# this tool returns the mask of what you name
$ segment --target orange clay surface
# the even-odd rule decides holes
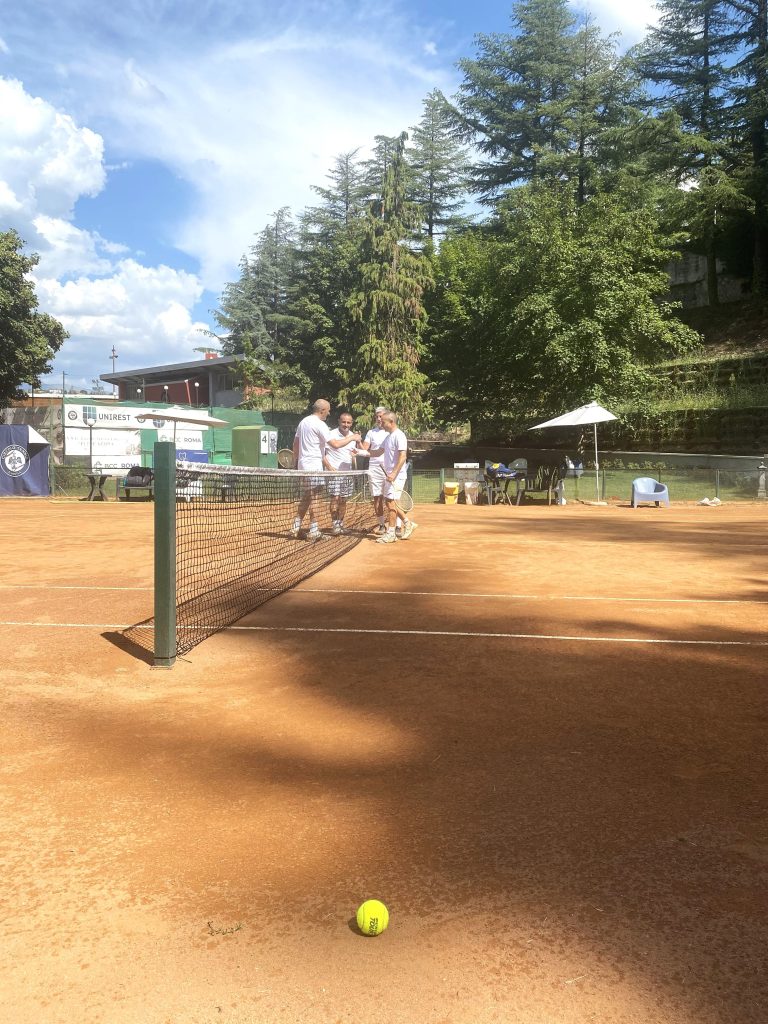
[[[410,541],[387,547],[368,542],[240,623],[202,644],[170,671],[155,670],[120,643],[119,631],[152,611],[152,505],[1,501],[1,896],[0,1018],[16,1024],[463,1024],[764,1024],[768,1017],[767,785],[768,507],[441,507],[416,508],[419,527]],[[377,939],[359,936],[352,921],[359,902],[373,896],[389,905],[391,927]]]

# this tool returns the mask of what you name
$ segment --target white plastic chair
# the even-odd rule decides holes
[[[632,494],[631,503],[633,508],[637,507],[639,502],[654,502],[658,508],[662,501],[669,508],[670,502],[668,488],[660,482],[652,478],[644,477],[634,479],[632,483]]]

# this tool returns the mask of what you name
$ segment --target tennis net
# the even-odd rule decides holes
[[[173,647],[164,624],[166,617],[175,623],[175,655],[186,653],[206,638],[318,571],[359,543],[376,525],[366,471],[308,473],[290,470],[199,464],[180,462],[170,466],[169,500],[163,501],[162,471],[155,476],[155,616],[134,628],[134,639],[152,627],[156,664],[163,641],[157,630],[165,630],[171,664]],[[303,519],[301,532],[295,537],[293,529],[300,506],[312,501]],[[323,538],[314,540],[309,531],[310,521],[316,522]],[[163,615],[163,593],[176,606]],[[333,526],[341,517],[343,533]],[[176,537],[169,544],[166,532]]]

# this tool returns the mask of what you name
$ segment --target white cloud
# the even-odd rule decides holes
[[[75,202],[81,195],[96,195],[102,188],[106,179],[103,164],[103,141],[100,136],[87,128],[80,128],[70,116],[61,113],[42,99],[30,96],[19,81],[0,79],[0,108],[4,112],[0,122],[0,177],[5,193],[13,194],[16,220],[21,231],[28,230],[38,212],[65,219],[71,219]]]
[[[193,348],[201,343],[201,333],[208,325],[191,320],[190,311],[202,294],[202,286],[195,275],[164,266],[149,268],[129,258],[119,262],[110,276],[99,278],[82,277],[64,282],[36,275],[36,287],[42,306],[58,318],[70,333],[71,338],[64,346],[70,348],[70,374],[84,381],[108,369],[108,352],[114,344],[125,368],[191,358]]]
[[[60,277],[74,272],[94,274],[110,273],[112,265],[110,260],[99,255],[99,250],[107,250],[104,241],[97,233],[85,231],[62,219],[39,214],[32,221],[36,235],[36,246],[41,252],[40,272],[47,276]]]
[[[66,369],[73,384],[88,385],[93,377],[109,369],[107,354],[114,343],[121,351],[127,367],[190,357],[205,325],[193,321],[190,313],[203,291],[198,276],[165,266],[149,267],[126,257],[130,250],[120,242],[105,239],[96,232],[83,230],[73,222],[77,199],[97,194],[106,183],[102,138],[44,100],[28,94],[18,81],[0,80],[0,228],[15,227],[41,259],[34,275],[40,308],[58,318],[70,333],[56,361],[56,370]]]
[[[430,56],[437,56],[437,47],[435,43],[431,41],[429,41],[424,44],[423,49],[424,53]]]
[[[10,54],[10,49],[4,39],[0,36],[0,53],[6,54],[6,55]]]
[[[644,35],[649,25],[655,24],[658,20],[658,13],[655,0],[572,0],[572,6],[580,13],[591,14],[604,31],[609,32],[617,31],[621,33],[623,42],[628,45],[636,43]]]
[[[197,200],[188,218],[177,226],[173,244],[199,260],[204,285],[217,293],[236,270],[237,261],[275,210],[288,204],[295,211],[316,200],[310,186],[322,184],[337,154],[369,144],[376,133],[394,134],[419,121],[423,96],[436,85],[450,91],[449,71],[425,69],[388,49],[386,42],[364,37],[290,31],[272,39],[247,39],[190,56],[168,53],[145,65],[130,58],[116,74],[113,62],[98,58],[88,63],[89,94],[99,96],[99,113],[112,123],[111,147],[134,159],[159,159],[196,190]]]

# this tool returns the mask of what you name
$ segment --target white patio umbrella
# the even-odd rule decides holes
[[[177,407],[147,410],[135,418],[140,422],[147,420],[161,420],[174,423],[174,441],[176,436],[176,425],[180,423],[212,427],[226,427],[230,426],[229,422],[212,416],[208,412],[197,410],[185,410]]]
[[[527,429],[531,430],[560,427],[593,425],[594,431],[595,466],[597,501],[600,502],[599,469],[597,438],[597,423],[615,420],[617,417],[594,401],[576,409]]]

